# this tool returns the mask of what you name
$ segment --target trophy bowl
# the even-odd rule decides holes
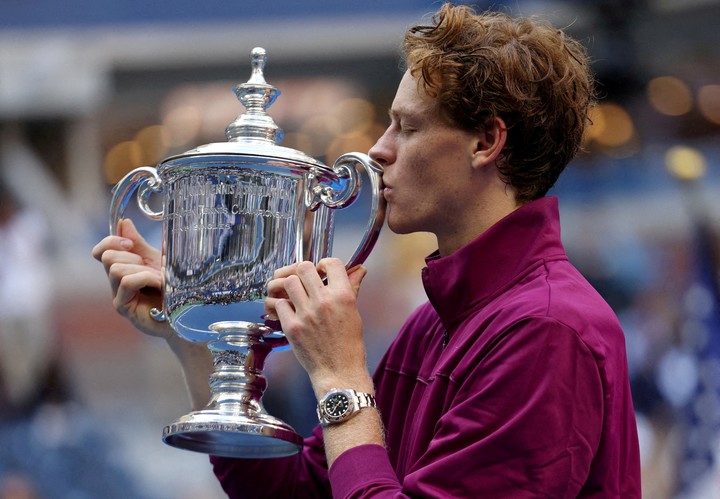
[[[157,167],[145,166],[132,170],[114,187],[110,210],[110,233],[115,234],[129,202],[134,196],[144,216],[163,222],[163,309],[150,312],[157,321],[167,320],[175,332],[187,341],[206,343],[214,358],[214,371],[208,380],[212,396],[206,408],[184,416],[164,428],[163,439],[167,444],[189,450],[228,457],[269,458],[291,455],[299,451],[303,440],[289,425],[266,412],[261,401],[267,382],[262,372],[269,351],[287,344],[278,322],[266,320],[263,306],[268,283],[276,269],[305,259],[316,263],[331,253],[335,211],[353,204],[362,186],[361,169],[368,177],[372,199],[367,225],[358,246],[347,265],[348,269],[363,262],[374,246],[383,223],[382,168],[363,153],[345,153],[330,167],[302,152],[279,145],[284,134],[265,111],[281,93],[266,82],[263,73],[267,58],[264,48],[254,48],[251,54],[251,79],[233,89],[246,111],[226,128],[227,142],[207,144],[161,161]],[[152,195],[161,196],[162,211],[154,211],[148,203]]]

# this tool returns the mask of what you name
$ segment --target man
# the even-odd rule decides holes
[[[429,257],[422,277],[429,301],[411,314],[372,378],[366,368],[361,319],[355,303],[366,269],[347,272],[340,260],[324,259],[317,267],[306,261],[278,270],[268,287],[267,311],[278,317],[298,359],[310,377],[323,420],[298,456],[267,461],[212,458],[216,474],[232,497],[405,496],[440,497],[640,497],[639,453],[622,332],[610,308],[568,261],[560,240],[557,200],[544,196],[579,148],[593,97],[593,81],[583,47],[542,22],[489,13],[477,16],[469,8],[444,5],[430,24],[410,29],[403,46],[408,64],[390,111],[391,125],[368,154],[383,165],[389,228],[398,233],[426,231],[436,235],[439,250]],[[184,366],[195,405],[202,406],[208,395],[197,379],[209,371],[207,354],[161,330],[144,316],[152,301],[141,296],[144,289],[161,289],[156,251],[143,242],[129,222],[123,222],[122,237],[106,238],[93,251],[108,269],[117,308],[145,332],[167,336]],[[365,407],[348,416],[337,411],[343,396],[337,389],[355,391]]]

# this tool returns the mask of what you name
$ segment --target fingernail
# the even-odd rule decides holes
[[[133,247],[133,243],[131,240],[127,239],[124,239],[120,241],[120,243],[121,247],[125,249],[130,249]]]

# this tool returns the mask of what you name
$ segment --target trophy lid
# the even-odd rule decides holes
[[[246,109],[245,113],[241,114],[226,129],[227,142],[205,144],[180,154],[167,158],[161,163],[160,168],[167,163],[179,159],[184,159],[201,156],[231,155],[248,156],[257,159],[265,158],[269,161],[282,163],[287,162],[295,166],[299,164],[309,167],[328,169],[326,165],[303,152],[279,145],[284,135],[282,130],[265,110],[272,105],[281,93],[276,87],[267,83],[264,76],[264,68],[267,62],[267,56],[264,48],[256,47],[251,52],[252,73],[248,81],[233,88],[238,99]]]

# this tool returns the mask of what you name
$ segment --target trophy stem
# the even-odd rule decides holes
[[[214,371],[209,377],[211,400],[204,409],[190,413],[164,429],[163,440],[169,445],[189,450],[227,457],[254,458],[269,458],[289,456],[298,452],[302,445],[302,438],[287,424],[266,412],[262,404],[262,395],[268,383],[262,373],[266,358],[275,343],[268,336],[278,336],[271,329],[261,324],[238,321],[225,321],[212,324],[209,328],[218,335],[207,344],[213,356]]]

